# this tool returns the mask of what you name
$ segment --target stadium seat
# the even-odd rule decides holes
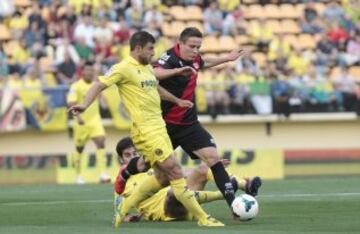
[[[320,16],[323,15],[324,10],[326,9],[326,5],[324,3],[318,2],[319,3],[314,3],[314,6],[317,11],[317,12]]]
[[[235,38],[235,40],[236,44],[240,45],[249,44],[250,42],[250,40],[247,36],[243,35],[237,35]]]
[[[266,27],[271,28],[274,33],[281,33],[283,29],[278,20],[267,20],[266,23]]]
[[[5,44],[4,47],[4,51],[7,55],[11,55],[12,53],[15,49],[16,48],[19,46],[19,41],[17,40],[11,40]],[[1,32],[1,31],[0,29],[1,37],[3,34]],[[0,27],[1,29],[1,25]]]
[[[268,4],[264,6],[264,9],[263,16],[269,19],[280,19],[281,17],[280,11],[277,5],[272,4]]]
[[[188,17],[187,12],[186,12],[184,7],[180,6],[174,6],[170,7],[170,14],[175,20],[179,20],[183,21],[188,20]]]
[[[203,23],[202,23],[198,21],[189,21],[186,25],[186,27],[194,27],[198,29],[203,33],[204,33],[204,28]]]
[[[31,1],[29,0],[13,0],[14,5],[17,7],[26,7],[31,6]]]
[[[298,21],[295,21],[290,19],[286,19],[282,21],[280,25],[281,32],[287,34],[298,34],[302,31],[301,30],[297,22]]]
[[[300,34],[298,38],[298,48],[305,49],[314,49],[316,46],[316,42],[313,36],[308,34]]]
[[[264,17],[264,10],[262,6],[257,4],[255,5],[250,5],[248,8],[247,12],[245,12],[245,18],[249,19],[258,18],[256,19]]]
[[[330,78],[333,79],[337,77],[335,76],[338,76],[340,74],[341,70],[341,68],[339,67],[333,67],[330,72]]]
[[[11,36],[9,29],[7,28],[8,27],[2,24],[0,24],[0,40],[8,40],[12,37]]]
[[[288,42],[292,47],[296,47],[298,43],[298,39],[297,36],[289,34],[288,34],[284,36],[284,40]]]
[[[53,64],[54,62],[52,58],[50,57],[42,57],[40,60],[40,65],[41,69],[45,71],[46,72],[55,70],[53,68]]]
[[[212,36],[207,36],[205,37],[204,37],[201,50],[204,52],[216,52],[222,49],[219,48],[220,46],[217,38]]]
[[[360,81],[360,66],[352,66],[351,68],[350,66],[349,72],[350,74],[355,80]]]
[[[182,21],[175,21],[171,23],[171,25],[173,32],[174,36],[173,34],[174,37],[178,37],[182,30],[184,30],[186,28],[186,24]]]
[[[198,6],[192,5],[194,6],[188,6],[185,11],[187,16],[187,20],[191,20],[202,21],[203,19],[203,13],[202,9]]]
[[[234,49],[239,48],[239,47],[236,43],[233,37],[231,36],[221,36],[219,39],[219,44],[221,51],[230,51]]]
[[[266,63],[266,61],[267,59],[265,54],[260,52],[254,52],[256,53],[252,53],[252,56],[260,67],[264,67]]]
[[[290,4],[281,4],[280,7],[280,14],[281,18],[296,19],[300,18],[302,15],[302,10],[300,13],[294,6]]]

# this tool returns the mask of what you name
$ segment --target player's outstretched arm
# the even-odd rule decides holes
[[[204,58],[204,63],[205,61],[204,67],[207,68],[216,66],[227,62],[234,61],[243,56],[247,54],[247,52],[241,49],[237,48],[238,49],[235,49],[226,55],[218,57]]]
[[[192,102],[188,100],[180,99],[175,96],[159,85],[158,86],[158,91],[161,99],[167,101],[174,103],[179,106],[182,107],[190,108],[193,107],[193,103]]]
[[[98,81],[95,81],[89,90],[86,96],[83,104],[71,106],[68,111],[75,115],[75,116],[85,111],[91,104],[101,92],[103,90],[107,87],[106,85]]]
[[[154,68],[154,73],[157,79],[160,80],[169,78],[181,75],[184,76],[189,76],[197,73],[195,69],[189,66],[185,66],[185,67],[169,69],[167,69],[159,67]]]

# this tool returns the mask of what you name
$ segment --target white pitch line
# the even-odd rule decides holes
[[[0,207],[3,206],[12,206],[43,205],[51,205],[72,204],[76,204],[97,203],[111,203],[114,201],[109,199],[110,200],[84,200],[68,201],[64,200],[52,201],[42,201],[30,202],[32,201],[26,202],[18,202],[0,203]],[[302,194],[274,194],[260,195],[257,197],[262,198],[298,198],[305,197],[303,198],[310,197],[337,197],[360,196],[360,192],[354,192],[350,193],[334,193]]]

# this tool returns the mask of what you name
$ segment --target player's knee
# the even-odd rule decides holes
[[[210,154],[206,155],[205,160],[206,163],[208,167],[211,167],[220,161],[220,160],[217,154],[213,153],[214,154]]]
[[[203,178],[207,178],[207,175],[209,168],[208,166],[204,164],[200,164],[198,168],[196,169],[198,173],[199,177]]]

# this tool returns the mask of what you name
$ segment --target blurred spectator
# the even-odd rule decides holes
[[[360,35],[358,35],[349,40],[349,41],[347,44],[346,52],[345,56],[346,64],[349,65],[359,65],[360,67]]]
[[[256,44],[258,50],[261,51],[266,52],[268,48],[270,42],[274,36],[273,37],[273,32],[271,28],[269,28],[266,24],[266,20],[265,18],[261,18],[259,21],[259,24],[255,24],[250,30],[250,35],[254,44]]]
[[[283,75],[271,75],[271,94],[273,102],[273,109],[274,113],[281,114],[285,115],[285,117],[289,117],[290,115],[290,109],[289,100],[291,96],[291,88],[287,81],[285,80],[284,79]]]
[[[206,34],[211,35],[217,35],[221,34],[222,30],[223,18],[222,12],[218,9],[218,5],[216,1],[214,1],[210,3],[209,7],[205,9],[204,14],[204,29]]]
[[[9,58],[10,72],[10,73],[17,72],[21,75],[25,73],[29,65],[30,53],[26,46],[26,43],[24,39],[20,40],[18,45],[11,51],[11,57]]]
[[[339,23],[335,22],[334,22],[331,27],[329,31],[327,33],[330,40],[337,48],[343,48],[349,38],[349,34],[348,33],[345,29],[341,27]]]
[[[24,37],[26,42],[26,46],[29,48],[30,48],[37,42],[41,44],[41,45],[45,45],[45,33],[44,29],[39,27],[38,23],[35,21],[31,23],[29,28],[24,32]]]
[[[294,52],[294,53],[291,54],[288,60],[287,67],[293,71],[295,75],[303,76],[308,70],[310,63],[311,62],[307,60],[303,57],[301,49],[297,48],[296,48]]]
[[[30,25],[34,22],[36,22],[39,28],[44,30],[46,28],[46,24],[41,15],[41,11],[38,3],[37,2],[33,2],[32,5],[32,10],[28,18],[29,19],[29,23]]]
[[[229,13],[233,11],[240,6],[240,0],[219,0],[217,1],[219,5],[219,9],[225,13]]]
[[[93,51],[91,47],[86,44],[86,41],[84,37],[80,37],[76,42],[74,47],[81,60],[85,61],[88,60],[92,60],[93,55]]]
[[[96,42],[96,43],[103,42],[109,43],[111,42],[113,37],[113,33],[109,27],[107,26],[108,22],[106,18],[104,17],[105,18],[101,18],[96,27],[94,31],[94,38]]]
[[[71,5],[67,5],[66,8],[65,14],[63,15],[61,19],[67,21],[68,24],[66,24],[70,26],[68,27],[74,27],[75,24],[78,18],[76,14],[75,15],[75,10],[73,6]]]
[[[92,22],[92,18],[89,16],[84,16],[82,22],[81,22],[75,27],[74,36],[75,40],[77,40],[82,37],[84,37],[87,45],[91,47],[92,49],[94,46],[94,33],[95,29],[93,24]]]
[[[344,101],[343,100],[344,104],[345,111],[355,111],[355,108],[357,100],[356,94],[357,88],[356,83],[353,77],[350,75],[347,67],[342,67],[341,69],[341,73],[333,79],[333,83],[336,91],[340,92]]]
[[[229,67],[225,71],[230,83],[229,85],[228,92],[230,99],[231,105],[231,109],[232,113],[248,113],[250,109],[250,105],[249,96],[249,89],[248,82],[254,80],[255,78],[247,73],[247,70],[243,70],[237,75],[235,75],[233,70]]]
[[[289,43],[289,42],[284,39],[284,34],[279,34],[279,36],[278,37],[274,37],[270,43],[268,51],[268,59],[271,61],[275,60],[279,58],[288,58],[291,52],[291,47]]]
[[[73,62],[76,64],[79,64],[80,62],[80,58],[75,47],[71,44],[69,39],[68,38],[64,38],[63,40],[59,42],[59,44],[56,49],[56,55],[55,60],[57,64],[60,64],[64,62],[65,60],[65,54],[68,54]]]
[[[5,54],[3,47],[3,43],[1,42],[0,42],[0,80],[3,81],[8,76],[9,72],[9,68],[8,64],[6,52]]]
[[[29,25],[29,21],[27,17],[19,11],[15,11],[17,12],[14,12],[13,16],[10,21],[9,23],[9,27],[11,32],[12,38],[17,39],[18,39],[22,36],[23,30],[25,30]]]
[[[4,0],[0,1],[0,20],[1,22],[2,18],[10,16],[14,13],[15,9],[14,5],[13,0]]]
[[[162,13],[158,10],[157,10],[156,6],[152,6],[145,14],[144,17],[144,21],[143,23],[144,27],[148,28],[151,23],[153,27],[160,32],[161,32],[161,28],[163,21],[163,17]]]
[[[128,27],[130,28],[134,28],[138,30],[139,30],[142,28],[143,18],[143,9],[141,5],[138,1],[134,0],[131,1],[131,6],[125,10],[125,19]]]
[[[268,81],[265,77],[261,76],[256,76],[255,80],[249,84],[250,88],[250,94],[251,102],[257,114],[263,115],[267,115],[272,113],[272,101],[270,93],[270,85]]]
[[[343,8],[339,5],[337,1],[333,0],[330,2],[329,2],[323,13],[323,17],[326,24],[330,25],[334,23],[339,23],[344,14],[344,12]]]
[[[75,76],[77,68],[76,69],[76,65],[74,62],[71,58],[70,54],[69,54],[68,50],[64,50],[64,53],[63,58],[64,56],[64,61],[58,65],[57,70],[57,79],[59,84],[68,85],[76,81],[76,76]]]
[[[242,35],[246,33],[246,28],[244,24],[244,14],[240,6],[239,6],[227,14],[223,22],[223,28],[222,33],[225,35],[231,35],[233,36]]]
[[[321,32],[323,29],[320,23],[317,10],[316,9],[313,2],[307,2],[304,9],[304,14],[302,18],[300,20],[300,26],[302,30],[303,33],[315,34]]]

